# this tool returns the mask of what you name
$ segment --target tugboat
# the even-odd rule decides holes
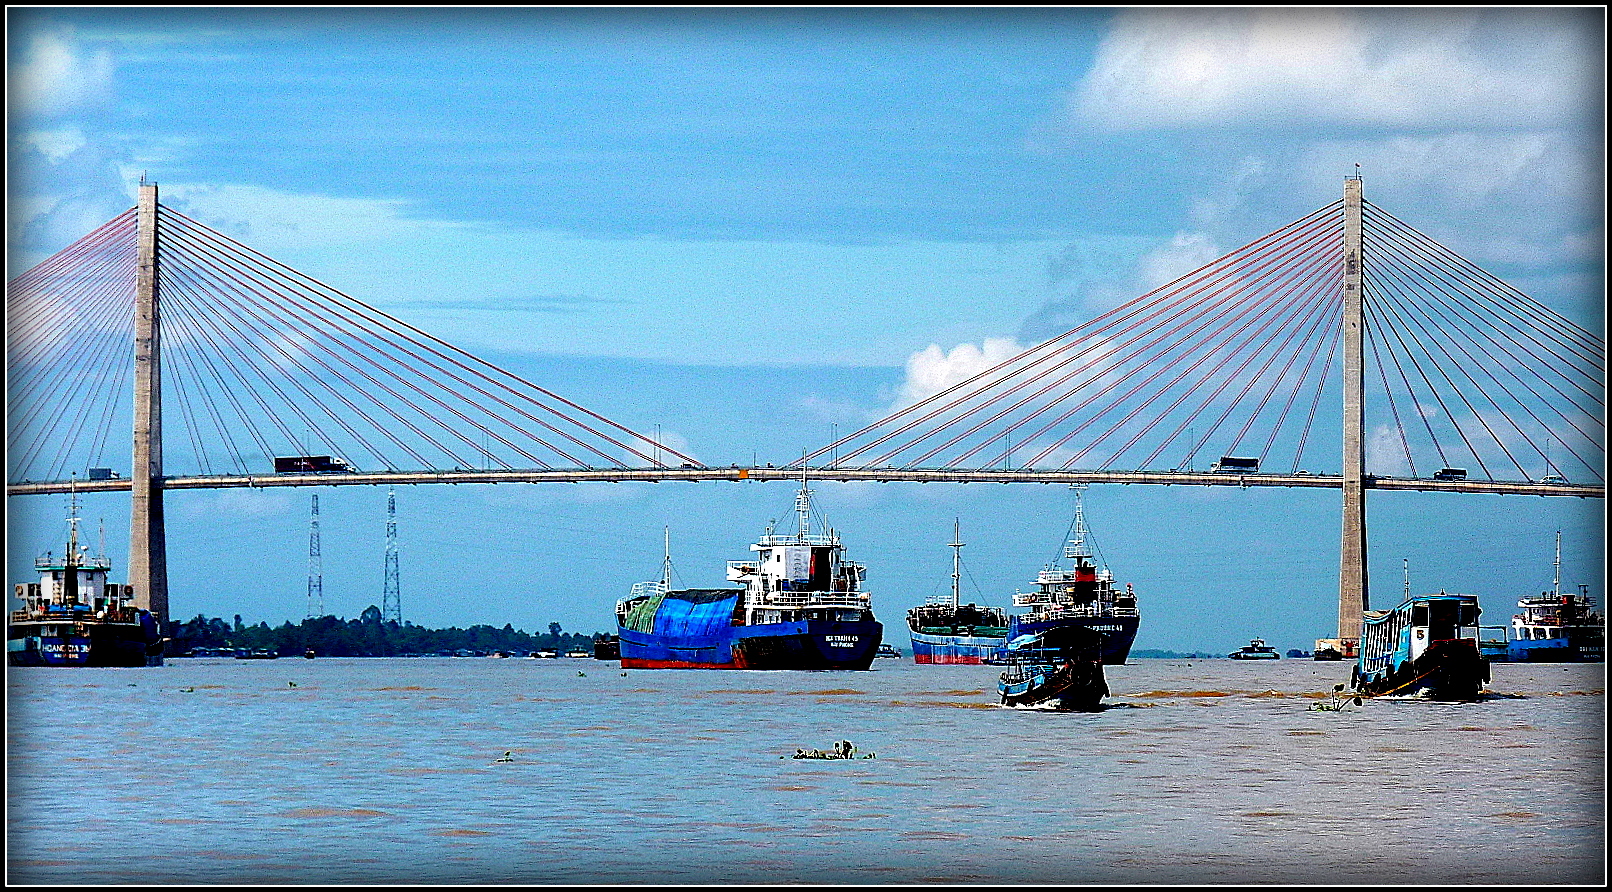
[[[952,588],[949,596],[930,596],[923,605],[909,609],[907,617],[915,664],[980,664],[988,662],[1001,650],[1007,639],[1007,618],[1002,608],[960,604],[960,528],[954,519]]]
[[[1110,693],[1103,672],[1104,635],[1082,626],[1066,625],[1051,627],[1035,634],[1028,634],[1011,639],[1004,649],[1007,669],[1001,674],[998,687],[1001,705],[1017,708],[1045,708],[1075,711],[1097,711],[1101,709],[1101,700]]]
[[[1518,600],[1517,607],[1523,612],[1514,615],[1507,638],[1503,660],[1509,662],[1604,662],[1605,617],[1596,610],[1587,585],[1580,585],[1580,594],[1562,593],[1560,585],[1560,532],[1557,532],[1555,578],[1552,591]]]
[[[797,669],[868,670],[882,641],[882,626],[873,616],[870,595],[862,589],[865,567],[844,559],[844,547],[836,530],[814,535],[811,528],[811,496],[804,473],[795,503],[799,527],[792,533],[778,534],[770,525],[751,550],[757,553],[750,560],[728,562],[727,580],[742,583],[744,588],[670,590],[669,541],[661,580],[635,584],[629,596],[616,604],[621,668]]]
[[[1478,618],[1481,613],[1476,596],[1441,592],[1410,597],[1393,610],[1363,612],[1358,661],[1352,672],[1351,688],[1367,696],[1395,696],[1444,701],[1466,701],[1478,699],[1490,677],[1489,662],[1480,651]]]
[[[1124,665],[1139,625],[1139,614],[1136,595],[1128,583],[1123,591],[1115,589],[1112,572],[1105,566],[1100,569],[1095,564],[1080,496],[1083,484],[1072,485],[1076,498],[1075,516],[1063,547],[1062,558],[1073,563],[1067,568],[1054,561],[1038,572],[1035,592],[1014,592],[1013,601],[1014,608],[1028,608],[1024,613],[1009,616],[1007,641],[1061,626],[1074,626],[1100,633],[1103,645],[1102,662],[1106,665]],[[1009,658],[1004,647],[995,657],[1005,660]]]
[[[1280,655],[1261,638],[1253,638],[1249,644],[1228,655],[1229,659],[1242,660],[1275,660],[1280,659]]]
[[[92,556],[79,542],[76,493],[70,500],[67,550],[60,558],[49,552],[36,558],[35,567],[40,574],[39,583],[15,584],[15,595],[24,607],[9,613],[7,647],[10,666],[142,667],[163,665],[163,641],[155,618],[148,611],[135,607],[133,586],[107,582],[111,562],[103,555]]]

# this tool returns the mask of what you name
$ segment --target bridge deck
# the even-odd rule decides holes
[[[164,490],[305,486],[616,482],[668,482],[800,480],[799,468],[728,467],[592,469],[473,470],[313,474],[218,475],[164,478]],[[983,470],[876,468],[845,469],[817,468],[807,470],[809,479],[820,481],[927,482],[951,483],[1128,484],[1213,486],[1342,488],[1342,476],[1315,474],[1234,474],[1209,472],[1013,470]],[[1381,490],[1405,490],[1604,498],[1604,487],[1571,484],[1381,477],[1368,477],[1366,487]],[[7,496],[57,493],[127,491],[131,481],[120,480],[24,482],[7,485]]]

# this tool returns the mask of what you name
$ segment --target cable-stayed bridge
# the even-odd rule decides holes
[[[912,400],[878,421],[807,454],[759,467],[707,467],[694,447],[679,451],[505,371],[163,205],[153,184],[142,184],[139,204],[12,281],[8,287],[8,495],[129,489],[133,506],[130,581],[166,614],[161,492],[167,489],[403,483],[787,479],[965,481],[1329,487],[1345,492],[1339,637],[1364,605],[1364,490],[1375,488],[1604,497],[1606,342],[1363,199],[1360,180],[1349,178],[1342,198],[1203,267],[965,380]],[[327,457],[326,473],[276,472],[276,458]]]

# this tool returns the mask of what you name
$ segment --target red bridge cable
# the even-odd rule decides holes
[[[268,310],[262,300],[267,300],[281,306],[270,297],[256,291],[215,265],[203,267],[211,271],[216,294],[234,293],[230,303],[241,311],[231,315],[245,322],[262,322],[270,318],[261,313],[254,313],[244,305],[243,300],[259,310]],[[442,452],[463,464],[467,461],[421,430],[406,418],[364,390],[316,355],[307,353],[309,360],[317,364],[357,395],[366,399]],[[316,338],[304,338],[308,348],[317,348],[386,391],[414,410],[419,411],[418,407],[392,389],[355,366],[345,357]],[[376,429],[425,465],[431,464],[384,427],[377,424]],[[349,401],[348,405],[361,417],[374,423],[367,414]],[[323,375],[311,375],[314,380],[331,390]],[[475,444],[461,433],[453,432],[474,449]],[[390,466],[391,462],[378,452],[374,456]],[[306,332],[293,332],[294,336],[303,336]],[[340,393],[336,392],[337,397],[346,400]],[[228,281],[219,281],[220,274]],[[271,342],[275,339],[268,336],[267,341]],[[305,365],[298,363],[299,367],[306,369]],[[309,322],[305,316],[302,321]]]
[[[1430,362],[1453,393],[1472,416],[1476,418],[1492,440],[1505,451],[1504,444],[1484,420],[1481,414],[1438,360],[1430,346],[1435,347],[1459,370],[1465,375],[1464,370],[1435,339],[1435,335],[1425,329],[1415,316],[1409,314],[1406,330],[1410,334],[1410,325],[1414,325],[1422,334],[1422,338],[1416,340],[1422,347]],[[1481,468],[1485,476],[1491,480],[1495,478],[1460,422],[1451,413],[1450,420],[1473,458]],[[1389,288],[1380,292],[1388,295],[1387,301],[1383,301],[1391,326],[1399,317],[1400,302]],[[1526,472],[1517,464],[1519,473],[1526,477]],[[1507,458],[1511,458],[1510,453],[1506,452]],[[1469,382],[1471,377],[1467,375]]]
[[[1526,332],[1521,332],[1533,348],[1504,334],[1504,328],[1521,331],[1516,325],[1491,312],[1490,316],[1500,323],[1500,327],[1480,326],[1475,323],[1469,325],[1470,330],[1492,343],[1496,343],[1494,333],[1499,331],[1511,347],[1503,348],[1509,356],[1528,357],[1540,352],[1555,359],[1562,358],[1552,354],[1549,347]],[[1553,371],[1565,381],[1603,408],[1605,403],[1603,398],[1586,389],[1577,381],[1561,372],[1559,368],[1565,362],[1543,362],[1545,368]],[[1527,368],[1545,385],[1578,408],[1575,401],[1560,390],[1532,364]],[[1586,379],[1599,378],[1604,370],[1597,368],[1593,371],[1576,370]],[[1467,314],[1455,309],[1458,320],[1466,320]],[[1556,340],[1558,346],[1569,347]]]
[[[12,292],[37,291],[39,284],[78,266],[86,254],[102,252],[111,244],[121,245],[131,253],[135,250],[133,229],[135,209],[131,208],[110,220],[38,263],[9,282],[7,286],[8,302]]]
[[[495,366],[353,298],[260,254],[221,234],[209,229],[212,236],[234,246],[244,254],[254,258],[283,277],[304,281],[320,288],[328,298],[341,302],[351,310],[379,316],[483,367],[534,390],[610,427],[629,434],[637,441],[651,443],[670,454],[690,462],[691,458],[651,439]],[[592,434],[647,461],[655,461],[634,447],[620,442],[582,422],[536,400],[530,394],[518,390],[432,348],[424,348],[471,374],[507,391],[516,397],[557,415]],[[177,212],[169,213],[206,230]]]
[[[1589,362],[1599,371],[1605,371],[1605,341],[1541,303],[1500,280],[1456,253],[1395,218],[1387,212],[1373,206],[1373,213],[1396,225],[1384,230],[1401,236],[1401,240],[1410,243],[1420,256],[1432,255],[1444,258],[1443,265],[1464,270],[1472,281],[1485,283],[1493,290],[1476,292],[1475,297],[1486,298],[1503,309],[1516,321],[1536,330],[1554,332],[1579,343],[1576,347],[1553,337],[1549,338]]]
[[[1196,302],[1196,298],[1198,298],[1201,293],[1203,289],[1199,289],[1199,292],[1195,292],[1189,296],[1194,299],[1194,313],[1200,317],[1203,316],[1210,316],[1214,315],[1214,308],[1206,303],[1200,302]],[[1006,436],[1006,434],[1011,434],[1012,431],[1016,431],[1017,427],[1023,426],[1021,424],[1027,423],[1028,419],[1022,419],[1019,424],[1017,424],[1008,431],[1004,432],[1003,436]],[[1106,374],[1119,368],[1119,363],[1116,363],[1116,365],[1109,366],[1109,369],[1104,369],[1103,373],[1098,374]],[[1169,354],[1170,347],[1166,347],[1161,350],[1162,351],[1156,354],[1162,357]],[[1142,366],[1146,366],[1154,360],[1143,360],[1135,365]],[[1249,311],[1244,311],[1243,316],[1247,316],[1255,311],[1253,306],[1249,306]],[[1243,287],[1253,287],[1260,283],[1257,280],[1255,281],[1248,282],[1248,286]],[[982,444],[982,448],[986,445],[990,445],[990,442],[995,442],[995,439],[999,439],[999,437],[993,437],[993,440],[988,440],[987,444]],[[1138,358],[1140,355],[1140,353],[1133,353],[1133,355],[1126,358]],[[1005,459],[1009,452],[1005,452],[998,456]],[[1094,445],[1100,440],[1104,437],[1098,437],[1098,440],[1093,440],[1093,444],[1090,445]],[[1235,294],[1240,290],[1245,290],[1240,288],[1240,289],[1233,290],[1230,294]],[[1185,339],[1183,339],[1182,342],[1177,342],[1177,345],[1185,344]],[[1219,284],[1219,281],[1224,281],[1224,277],[1218,281],[1213,284]],[[1257,291],[1252,293],[1257,295]],[[1120,345],[1120,347],[1124,347],[1124,345]],[[971,451],[968,455],[972,455]],[[1016,446],[1011,448],[1017,448]],[[968,458],[965,455],[964,458]],[[1162,415],[1161,420],[1162,422]]]
[[[1310,307],[1303,319],[1295,315],[1293,329],[1280,349],[1271,351],[1259,370],[1247,378],[1243,389],[1210,428],[1211,432],[1217,429],[1259,381],[1266,380],[1266,374],[1277,359],[1286,356],[1286,361],[1280,373],[1268,379],[1269,383],[1258,404],[1226,448],[1226,454],[1235,454],[1243,438],[1263,413],[1271,397],[1287,376],[1293,365],[1302,354],[1305,345],[1316,338],[1338,303],[1334,296],[1341,301],[1342,258],[1340,254],[1330,268],[1329,278],[1312,280],[1307,287],[1312,291],[1300,296],[1301,305]],[[1216,399],[1259,353],[1253,353],[1217,389],[1209,399]],[[1270,439],[1258,455],[1262,462],[1266,459],[1283,420],[1280,415],[1271,430]],[[1144,466],[1152,462],[1183,429],[1179,426],[1171,435],[1169,440],[1145,460]],[[1191,425],[1208,405],[1208,400],[1183,421],[1183,425]],[[1278,329],[1266,343],[1273,343]]]
[[[70,342],[75,332],[74,322],[81,318],[94,319],[98,316],[85,316],[82,304],[105,294],[109,288],[122,287],[132,294],[136,259],[133,249],[119,252],[102,251],[82,258],[87,268],[63,271],[60,275],[34,282],[31,287],[8,290],[7,336],[8,366],[28,362],[59,343]],[[128,310],[132,320],[132,304]]]
[[[1252,264],[1256,258],[1237,258],[1230,254],[1216,262],[1197,271],[1194,281],[1200,287],[1192,291],[1173,295],[1160,295],[1145,305],[1140,306],[1125,316],[1130,317],[1127,327],[1119,331],[1120,335],[1133,331],[1137,332],[1128,339],[1112,349],[1116,351],[1123,349],[1135,343],[1142,338],[1164,326],[1170,320],[1157,321],[1171,310],[1181,306],[1190,307],[1190,311],[1201,316],[1211,311],[1201,304],[1195,304],[1194,300],[1204,288],[1218,284],[1243,267]],[[1066,374],[1005,410],[975,426],[976,430],[1016,409],[1025,405],[1030,401],[1041,396],[1055,388],[1061,386],[1086,369],[1077,367],[1074,371]],[[941,411],[960,404],[976,394],[968,394],[937,410],[874,442],[841,459],[852,457],[910,428],[923,421],[931,419]],[[955,459],[954,463],[966,460],[983,448],[996,440],[1010,435],[1016,430],[1051,406],[1047,406],[1005,430],[976,448]],[[1092,340],[1103,331],[1114,326],[1119,320],[1115,320],[1094,330],[1083,331],[1087,326],[1073,330],[1060,338],[1072,334],[1080,334],[1083,340]],[[1044,375],[1085,357],[1087,349],[1070,354],[1066,359],[1040,374]],[[1087,385],[1083,384],[1073,390],[1057,398],[1051,405],[1055,405],[1059,401],[1066,399]],[[883,460],[887,460],[914,444],[910,443],[884,455]],[[1037,379],[1030,379],[1010,389],[1008,393],[1016,392],[1020,388]],[[1194,317],[1188,317],[1184,320],[1180,317],[1174,317],[1178,324],[1177,329]],[[910,465],[926,460],[929,456],[925,456],[908,463]],[[1145,347],[1132,354],[1133,357],[1150,348]],[[1217,276],[1210,278],[1211,271],[1219,272]],[[1138,323],[1145,323],[1147,328],[1138,328]],[[1003,394],[993,398],[992,402],[1008,394]],[[936,432],[920,436],[919,441]],[[1143,310],[1151,310],[1145,315],[1140,315]],[[1265,248],[1259,253],[1267,253],[1269,249]],[[1162,338],[1154,341],[1155,345],[1161,342]],[[977,407],[970,412],[977,412],[981,407]],[[990,371],[975,377],[974,381]],[[1007,362],[996,368],[1001,369]],[[1183,276],[1178,282],[1188,278]],[[948,422],[943,428],[953,422]]]
[[[25,433],[32,431],[42,412],[47,412],[48,428],[57,428],[68,409],[83,402],[78,395],[88,381],[96,380],[101,365],[117,362],[117,354],[112,350],[119,345],[116,329],[105,329],[90,342],[88,352],[82,350],[84,338],[49,337],[44,341],[49,346],[30,352],[28,365],[9,363],[8,383],[19,378],[23,379],[19,386],[8,389],[8,399],[13,406],[8,421],[8,452],[16,448]],[[106,283],[100,283],[99,291],[88,295],[90,310],[97,311],[109,306],[114,297],[112,290]],[[28,468],[40,457],[46,438],[39,437],[24,453],[16,467]],[[87,359],[90,364],[89,375],[77,374]],[[63,447],[74,442],[73,438],[56,438]],[[40,366],[36,375],[27,365]],[[121,352],[132,360],[132,354],[125,348]],[[64,344],[68,349],[49,349]],[[50,356],[38,355],[48,350]],[[17,413],[16,406],[26,407]]]
[[[1587,440],[1592,442],[1596,439],[1537,391],[1514,370],[1517,363],[1506,361],[1482,346],[1485,341],[1494,346],[1501,356],[1523,358],[1522,366],[1543,384],[1586,417],[1604,428],[1604,421],[1563,392],[1538,371],[1537,364],[1526,361],[1535,354],[1517,341],[1497,343],[1485,327],[1471,323],[1459,307],[1445,300],[1440,294],[1426,291],[1421,282],[1408,271],[1401,268],[1398,259],[1391,258],[1387,261],[1392,269],[1403,273],[1413,289],[1425,291],[1435,306],[1444,311],[1434,330],[1446,335],[1457,330],[1467,333],[1471,341],[1490,362],[1481,364],[1457,341],[1457,348],[1490,377],[1498,387],[1537,423],[1549,429],[1528,407],[1527,403],[1515,395],[1491,370],[1494,366],[1503,369],[1522,389],[1552,411]],[[1581,392],[1597,402],[1597,406],[1605,405],[1583,387],[1577,387]],[[1558,364],[1547,359],[1545,366],[1552,367]]]
[[[194,345],[192,349],[174,351],[188,374],[175,374],[175,387],[182,394],[187,386],[195,390],[224,445],[225,452],[239,474],[248,475],[250,470],[233,433],[211,391],[215,386],[235,412],[240,424],[257,443],[266,457],[271,453],[267,442],[228,386],[228,378],[221,374],[204,347],[212,343],[210,333],[199,328],[193,319],[201,313],[184,289],[177,291],[177,299],[191,312],[175,314],[171,317],[183,327],[183,336]],[[196,450],[204,473],[211,473],[198,423]],[[198,364],[206,366],[205,374]]]
[[[1379,346],[1383,339],[1378,335],[1378,329],[1386,323],[1379,322],[1375,327],[1371,320],[1380,318],[1373,303],[1362,302],[1366,318],[1364,330],[1365,340],[1372,349],[1373,362],[1377,369],[1383,386],[1383,392],[1388,402],[1395,427],[1410,473],[1413,478],[1418,476],[1404,423],[1401,418],[1393,389],[1390,384]],[[1381,344],[1389,353],[1389,358],[1403,379],[1403,372],[1392,353],[1391,345]],[[1433,443],[1437,446],[1436,437]],[[1432,433],[1429,427],[1430,438]]]
[[[220,325],[219,321],[201,309],[210,301],[207,294],[194,292],[186,280],[178,276],[169,276],[168,291],[188,309],[186,328],[196,339],[197,351],[209,368],[217,369],[206,348],[210,348],[220,364],[229,371],[229,375],[219,374],[216,380],[237,414],[237,418],[259,444],[266,456],[274,452],[227,382],[234,381],[241,385],[269,422],[278,429],[286,442],[296,442],[296,436],[285,424],[281,410],[271,405],[257,389],[251,385],[248,371],[261,375],[252,363],[247,363],[239,348],[227,349],[218,342],[221,337],[228,344],[228,334]],[[299,405],[279,394],[285,413],[297,416],[306,428],[312,429],[313,421],[305,415]],[[245,370],[236,364],[238,359],[245,365]],[[275,390],[273,383],[266,381],[270,390]]]
[[[15,349],[8,353],[8,397],[14,404],[41,404],[36,394],[53,392],[60,382],[71,374],[76,360],[83,356],[83,324],[72,325],[65,309],[62,320],[52,325],[30,343],[13,343]],[[112,318],[118,297],[114,282],[100,281],[84,286],[78,286],[68,295],[78,306],[75,315],[82,319]],[[19,419],[13,416],[19,427],[26,427],[33,413],[26,413]],[[125,324],[132,342],[132,306]],[[85,288],[97,288],[85,294]],[[132,286],[132,276],[127,283]]]
[[[1054,347],[1065,338],[1095,335],[1146,310],[1172,290],[1202,278],[1212,265],[1185,274],[1127,303],[1103,313],[1083,325],[1040,343],[993,367],[954,384],[803,457],[801,465],[832,451],[836,453],[835,465],[839,465],[940,414],[953,405],[968,400],[966,396],[927,414],[846,455],[838,456],[839,448],[959,391],[974,387],[994,375],[1001,375],[1004,381],[1010,370],[1023,360]],[[1341,207],[1341,200],[1308,215],[1290,226],[1264,236],[1226,256],[1232,256],[1278,238],[1287,229],[1315,219],[1324,219]],[[1038,364],[1049,357],[1044,356],[1030,365]]]
[[[1248,289],[1261,285],[1263,280],[1279,274],[1292,258],[1303,256],[1295,253],[1274,266],[1261,271],[1258,277],[1234,289],[1230,293],[1249,292],[1230,304],[1202,304],[1203,311],[1196,316],[1186,318],[1167,335],[1174,337],[1188,324],[1205,316],[1210,317],[1187,334],[1175,340],[1174,345],[1180,345],[1201,334],[1214,322],[1218,314],[1240,307],[1235,314],[1225,319],[1220,326],[1210,337],[1215,337],[1252,312],[1260,309],[1261,293]],[[1034,439],[1067,420],[1076,412],[1105,396],[1123,381],[1116,380],[1049,423],[1032,433],[1029,439]],[[1033,457],[1028,465],[1034,466],[1097,420],[1103,413],[1099,412]],[[1179,358],[1167,365],[1156,370],[1154,374],[1119,399],[1127,399],[1156,379],[1181,359]],[[1103,374],[1117,369],[1117,363],[1104,370]]]
[[[1261,455],[1269,454],[1283,425],[1291,415],[1293,406],[1300,394],[1306,392],[1305,387],[1317,358],[1321,355],[1323,348],[1335,347],[1342,329],[1342,291],[1340,287],[1327,305],[1325,326],[1313,340],[1309,357],[1305,362],[1298,380],[1289,391],[1287,400],[1278,416],[1278,424],[1273,427]],[[1300,469],[1299,453],[1302,449],[1305,434],[1301,435],[1290,472],[1296,474]],[[1326,383],[1324,373],[1316,380],[1315,395],[1317,401]]]
[[[1266,348],[1285,332],[1290,324],[1302,325],[1302,320],[1315,313],[1315,305],[1306,303],[1307,293],[1293,295],[1294,283],[1290,280],[1279,284],[1281,301],[1271,308],[1247,320],[1237,331],[1204,353],[1163,388],[1136,407],[1105,432],[1096,437],[1066,462],[1063,467],[1067,470],[1109,436],[1127,425],[1171,389],[1182,383],[1202,365],[1224,349],[1225,355],[1209,372],[1180,394],[1172,404],[1159,413],[1107,460],[1098,465],[1099,470],[1108,468],[1197,391],[1224,374],[1224,379],[1190,415],[1188,423],[1219,397],[1255,359],[1266,352]],[[1249,379],[1242,393],[1228,405],[1210,430],[1218,429],[1258,379],[1257,375]],[[1319,258],[1312,269],[1316,271],[1334,265],[1333,258]],[[1228,370],[1231,362],[1240,354],[1245,357],[1236,368]],[[1272,352],[1266,363],[1265,369],[1280,355],[1280,350]],[[1250,326],[1261,318],[1265,320],[1250,333]],[[1306,278],[1298,278],[1299,286],[1305,286]],[[1235,451],[1235,440],[1229,449]],[[1252,350],[1247,348],[1260,341]],[[1341,254],[1335,262],[1341,264]]]
[[[529,418],[539,425],[551,430],[554,430],[562,436],[564,436],[595,453],[605,458],[618,466],[622,466],[620,462],[614,459],[606,453],[604,453],[596,448],[568,434],[563,431],[559,431],[540,419],[535,418],[528,413],[524,412],[517,407],[510,404],[506,401],[500,400],[495,396],[491,394],[487,394],[486,391],[476,388],[472,382],[467,382],[450,372],[448,374],[455,379],[473,388],[495,400],[502,403],[512,409],[519,414]],[[535,435],[528,431],[521,431],[522,434],[540,443],[546,447],[565,457],[569,460],[579,465],[584,465],[584,463],[567,453],[563,450],[559,449],[552,444]],[[513,446],[513,444],[508,444],[533,461],[548,468],[548,465],[530,454]],[[377,364],[374,360],[366,358],[372,364],[386,371],[394,377],[398,377],[383,365]],[[317,303],[311,304],[305,301],[300,301],[305,305],[310,306],[317,311],[322,312],[322,308]],[[568,421],[589,430],[597,435],[599,434],[593,431],[589,428],[572,419],[567,418]],[[425,347],[411,338],[407,338],[407,336],[403,336],[405,340],[409,341],[417,346]],[[416,369],[410,369],[427,380],[430,380],[429,377],[420,372]],[[549,407],[543,407],[550,411],[565,417],[563,413],[559,413],[555,410]],[[408,356],[410,351],[404,350],[399,353],[399,356]],[[377,332],[371,331],[365,333],[371,336],[378,334]],[[509,442],[500,437],[500,441],[507,444]],[[439,382],[433,382],[439,387],[444,386]],[[479,450],[480,447],[476,447],[473,441],[470,445]],[[454,363],[460,367],[463,368],[463,364]],[[457,459],[462,463],[465,461],[461,458]],[[392,334],[396,333],[388,330],[387,333]],[[610,439],[601,435],[600,435],[602,439]],[[440,365],[435,367],[441,370]],[[483,408],[479,411],[488,411]],[[454,362],[450,358],[448,362]],[[440,422],[433,422],[440,425]],[[489,411],[488,415],[493,415]],[[426,347],[425,349],[429,350],[430,348]],[[508,423],[506,419],[505,421],[506,425]],[[617,443],[616,445],[620,446],[621,444]],[[487,430],[486,428],[482,428],[483,430]],[[528,396],[528,401],[531,401]],[[519,428],[515,428],[514,429],[519,430]],[[281,278],[285,278],[282,275]],[[403,380],[400,377],[399,380]],[[611,442],[616,442],[612,440]]]
[[[265,320],[243,311],[232,311],[231,307],[241,310],[240,302],[230,295],[230,289],[219,290],[218,269],[210,265],[184,268],[184,275],[210,277],[214,287],[210,289],[193,278],[189,280],[192,286],[216,299],[206,302],[218,321],[235,335],[234,342],[243,346],[250,346],[257,356],[263,357],[271,366],[283,369],[288,365],[302,371],[309,379],[360,418],[366,417],[363,412],[340,388],[332,386],[328,380],[312,371],[295,355],[268,337],[261,342],[284,359],[284,364],[278,363],[257,343],[246,337],[247,331],[232,319],[249,326],[262,324]],[[322,401],[294,376],[286,375],[286,382],[306,397],[349,436],[356,440],[373,455],[378,457],[383,454],[345,419]],[[391,431],[377,427],[378,432],[423,464],[429,464]],[[169,273],[178,273],[171,254],[170,261],[165,267]],[[280,387],[271,385],[278,396],[291,403]],[[336,378],[356,392],[356,388],[338,374]],[[298,408],[297,413],[313,428],[311,421]],[[260,378],[269,379],[258,369]],[[334,372],[320,362],[321,367]]]
[[[1537,453],[1548,462],[1548,457],[1529,437],[1507,410],[1495,398],[1494,391],[1498,390],[1531,419],[1547,430],[1548,426],[1539,421],[1525,401],[1518,399],[1488,368],[1497,362],[1492,355],[1485,354],[1488,364],[1482,362],[1455,339],[1439,340],[1437,333],[1453,329],[1457,323],[1448,314],[1442,318],[1435,318],[1428,312],[1420,318],[1411,315],[1411,320],[1423,334],[1420,341],[1437,347],[1450,363],[1497,412],[1504,421]],[[1530,477],[1481,412],[1476,409],[1452,380],[1451,385],[1489,437],[1526,480]],[[1496,386],[1492,388],[1474,378],[1473,367]],[[1451,353],[1448,342],[1469,362],[1462,362]],[[1461,425],[1452,418],[1463,439],[1467,439]],[[1474,448],[1474,458],[1482,465],[1483,461]],[[1450,380],[1442,366],[1438,366],[1445,379]],[[1422,319],[1431,323],[1424,326]],[[1395,307],[1401,303],[1395,298]]]
[[[480,430],[539,465],[549,467],[546,463],[522,449],[502,436],[443,402],[414,383],[397,374],[392,368],[377,362],[365,351],[370,346],[351,332],[340,327],[341,318],[333,314],[323,317],[324,307],[318,304],[298,301],[295,295],[272,291],[267,294],[253,291],[281,310],[286,305],[274,297],[302,304],[316,313],[313,319],[321,322],[331,320],[337,323],[329,337],[350,350],[351,354],[425,398],[430,400],[476,429]],[[459,439],[472,449],[490,458],[495,457],[456,429],[432,418],[415,403],[355,365],[340,353],[317,341],[310,342],[394,397],[437,427],[441,428]],[[425,433],[366,392],[359,391],[460,465],[473,464]],[[529,432],[521,432],[578,465],[584,463]],[[409,371],[428,381],[429,376],[405,364]],[[334,375],[351,387],[353,383],[332,369]],[[308,315],[297,317],[305,324],[310,321]],[[390,467],[392,463],[383,456],[376,456]],[[267,310],[259,301],[253,300],[254,305]],[[426,464],[431,464],[422,458],[418,459]]]

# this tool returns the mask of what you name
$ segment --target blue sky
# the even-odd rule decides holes
[[[286,263],[629,426],[692,445],[710,462],[787,460],[886,413],[902,394],[957,377],[1070,327],[1335,200],[1358,162],[1368,199],[1592,331],[1604,331],[1604,12],[1599,9],[1274,10],[664,9],[12,9],[8,10],[8,245],[12,276],[130,206],[141,174],[159,183],[163,202]],[[657,569],[664,525],[687,584],[710,585],[771,518],[787,515],[792,494],[783,484],[412,489],[399,494],[406,618],[428,625],[487,623],[607,630],[616,596]],[[1231,648],[1256,635],[1300,647],[1336,625],[1337,493],[1114,487],[1087,492],[1100,544],[1149,609],[1138,647]],[[1058,487],[823,486],[819,503],[868,566],[877,611],[898,642],[903,611],[948,582],[950,521],[959,516],[982,600],[1000,605],[1057,551],[1070,497]],[[1554,530],[1564,529],[1564,582],[1602,582],[1603,504],[1576,500],[1376,493],[1371,502],[1373,591],[1398,593],[1408,559],[1414,586],[1474,590],[1499,622],[1515,596],[1549,586]],[[306,608],[307,491],[170,494],[174,613],[298,620]],[[348,617],[379,601],[385,491],[347,487],[322,493],[326,608]],[[23,580],[32,554],[54,545],[64,499],[35,496],[8,506],[8,568]],[[121,567],[120,503],[94,498]]]

